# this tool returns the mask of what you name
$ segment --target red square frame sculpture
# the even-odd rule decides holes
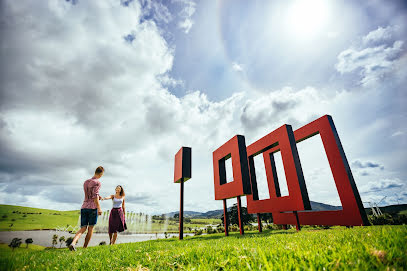
[[[247,152],[250,170],[252,194],[247,196],[247,207],[248,213],[264,213],[288,211],[311,210],[311,207],[305,183],[292,128],[290,125],[284,125],[277,129],[247,147]],[[254,156],[261,154],[262,152],[265,163],[268,186],[270,193],[270,199],[259,200],[254,163]],[[279,188],[273,154],[279,150],[281,153],[282,159],[286,177],[289,195],[280,197],[281,193]]]
[[[251,194],[250,179],[245,141],[244,135],[236,135],[219,148],[213,152],[214,185],[215,195],[215,200],[220,200],[232,198],[249,194]],[[232,159],[233,177],[233,181],[229,183],[226,182],[226,174],[225,161],[230,158]]]
[[[228,141],[223,145],[213,152],[214,183],[215,193],[215,200],[223,200],[224,212],[225,235],[228,236],[228,220],[226,199],[237,197],[238,216],[239,226],[241,235],[244,234],[244,230],[241,212],[241,201],[240,197],[251,193],[250,178],[245,141],[244,135],[237,135]],[[232,161],[233,181],[229,183],[226,182],[226,174],[225,161],[230,158]]]
[[[355,182],[350,168],[341,143],[331,115],[326,115],[300,128],[294,132],[295,140],[297,143],[307,139],[315,135],[320,134],[337,189],[342,205],[342,210],[328,211],[320,211],[298,212],[298,218],[301,224],[306,225],[335,225],[350,226],[369,225],[369,223]],[[273,212],[273,220],[275,224],[296,224],[296,216],[292,213],[281,213],[281,209],[280,211]]]

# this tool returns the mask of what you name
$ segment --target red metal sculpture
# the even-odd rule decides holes
[[[331,116],[326,115],[300,128],[294,132],[295,139],[297,143],[307,139],[317,134],[320,134],[322,141],[339,195],[342,205],[342,210],[328,211],[299,212],[298,217],[301,224],[306,225],[339,225],[348,226],[369,225],[368,221],[359,193],[346,157],[341,143],[332,118]],[[273,211],[273,219],[275,224],[296,224],[294,214]]]
[[[240,197],[251,193],[249,169],[248,168],[245,140],[244,136],[237,135],[228,141],[223,145],[213,152],[214,181],[215,193],[215,200],[223,200],[224,210],[224,215],[225,235],[228,235],[228,227],[227,208],[226,199],[237,197],[238,209],[238,216],[240,233],[244,235],[244,230],[241,218],[241,202]],[[228,158],[232,159],[233,177],[233,181],[228,184],[226,180],[226,171],[225,162]]]
[[[369,224],[354,180],[337,132],[331,116],[326,115],[300,128],[293,133],[291,126],[285,125],[279,128],[247,147],[247,154],[243,135],[238,135],[227,142],[213,153],[215,200],[223,200],[224,206],[225,228],[225,234],[228,235],[227,224],[227,212],[226,199],[236,197],[238,198],[239,224],[243,235],[243,226],[240,219],[240,196],[247,195],[247,203],[248,213],[257,213],[260,232],[261,229],[260,213],[273,213],[274,224],[292,224],[297,226],[298,231],[301,225],[342,225],[349,226]],[[335,182],[342,205],[342,210],[330,211],[310,211],[311,207],[296,146],[295,144],[320,133],[322,141]],[[259,200],[253,156],[263,154],[270,198]],[[288,196],[281,196],[273,154],[279,151],[281,154],[289,192]],[[232,158],[233,175],[234,181],[226,184],[225,159]]]
[[[279,212],[288,211],[311,210],[311,208],[300,162],[292,129],[290,125],[284,125],[247,147],[247,153],[249,162],[249,166],[251,178],[252,194],[247,196],[247,205],[248,213],[267,213],[279,211]],[[270,197],[269,199],[259,200],[257,186],[254,162],[254,156],[263,154]],[[289,195],[281,197],[279,185],[277,177],[273,153],[280,151],[286,176]],[[259,218],[259,231],[261,227]]]
[[[179,225],[179,239],[182,240],[183,238],[183,209],[184,187],[184,182],[191,178],[191,147],[183,147],[175,154],[174,177],[174,183],[181,183],[180,196],[180,202]]]

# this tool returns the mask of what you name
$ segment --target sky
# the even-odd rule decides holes
[[[126,193],[127,210],[152,214],[171,212],[179,209],[179,185],[173,182],[174,156],[181,146],[192,147],[192,178],[185,183],[184,210],[203,212],[222,208],[222,201],[214,201],[212,153],[236,134],[244,135],[247,146],[286,123],[295,130],[326,114],[332,116],[363,202],[383,205],[407,203],[407,88],[407,5],[405,1],[342,1],[338,0],[248,1],[239,0],[210,1],[174,0],[169,1],[133,0],[105,0],[101,1],[67,0],[21,1],[5,0],[0,2],[0,203],[60,210],[80,209],[83,199],[83,182],[91,177],[96,167],[102,165],[105,169],[100,192],[102,196],[113,195],[116,185],[122,185]],[[340,206],[340,202],[319,134],[297,145],[310,200]],[[260,198],[268,198],[263,162],[260,156],[255,158]],[[282,195],[287,194],[281,157],[275,154]],[[102,202],[102,210],[111,208],[111,202]],[[227,162],[227,176],[231,182],[230,166]]]

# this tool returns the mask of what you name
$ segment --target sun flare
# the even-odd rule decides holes
[[[321,33],[322,29],[326,26],[329,16],[328,1],[322,0],[296,0],[289,9],[286,18],[286,29],[291,33],[297,37],[303,39],[310,39]]]

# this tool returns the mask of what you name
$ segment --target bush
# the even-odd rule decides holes
[[[209,225],[206,229],[206,233],[209,234],[216,233],[216,230],[214,229],[210,226]]]
[[[407,224],[407,216],[403,214],[399,215],[400,214],[393,214],[385,213],[385,214],[378,216],[370,215],[368,216],[369,220],[372,225],[398,225]]]
[[[31,238],[29,238],[25,240],[26,246],[27,249],[28,247],[28,245],[32,243],[33,243],[33,239]]]
[[[266,229],[275,230],[281,230],[283,229],[283,225],[276,224],[272,223],[273,224],[268,224],[266,227]]]
[[[200,229],[198,230],[196,230],[194,234],[195,235],[202,235],[203,231]]]
[[[258,228],[256,227],[258,226],[254,226],[250,224],[245,226],[244,225],[244,230],[247,231],[252,231]]]
[[[236,232],[241,230],[239,229],[238,225],[234,224],[235,225],[231,225],[229,228],[230,233],[231,232]]]
[[[218,226],[216,230],[217,230],[218,233],[221,233],[225,231],[225,228],[221,226]]]
[[[70,237],[66,239],[65,242],[66,246],[69,247],[69,244],[70,246],[73,240],[73,237]]]
[[[22,242],[20,238],[13,238],[11,242],[8,246],[12,248],[13,250],[18,247],[21,247],[19,246],[23,243]]]

